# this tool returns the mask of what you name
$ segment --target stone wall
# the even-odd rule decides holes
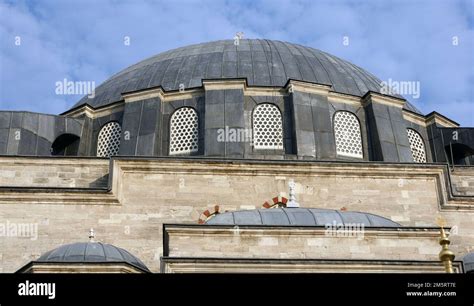
[[[48,187],[55,188],[59,187],[66,188],[107,188],[109,167],[109,161],[105,159],[64,158],[38,158],[16,157],[2,157],[0,160],[0,187]]]
[[[425,228],[417,230],[377,229],[366,228],[358,233],[341,233],[340,238],[336,233],[328,236],[324,227],[299,228],[295,227],[273,228],[243,227],[232,227],[203,225],[198,227],[166,226],[166,232],[168,239],[169,257],[248,258],[280,258],[343,259],[414,260],[437,260],[440,249],[438,242],[439,230],[435,228]]]
[[[474,167],[458,166],[451,173],[451,182],[453,186],[453,192],[460,195],[465,196],[474,196]]]
[[[163,273],[332,273],[436,273],[445,273],[444,267],[437,261],[413,261],[399,260],[391,261],[369,260],[331,260],[309,259],[235,259],[225,258],[221,259],[211,258],[163,258]],[[462,261],[453,261],[453,273],[463,273]]]
[[[429,272],[444,273],[444,268],[438,257],[440,247],[438,243],[439,235],[439,228],[364,228],[357,231],[332,232],[323,227],[299,227],[295,226],[275,227],[249,226],[165,225],[164,272],[307,272],[311,271],[316,272],[408,272],[412,273]],[[459,272],[459,263],[454,263],[455,270]]]
[[[88,190],[78,191],[59,189],[37,190],[0,188],[0,225],[32,224],[37,226],[37,236],[12,237],[5,233],[0,239],[0,272],[13,272],[45,252],[63,244],[87,240],[89,228],[94,228],[97,240],[126,249],[138,257],[154,272],[160,271],[160,258],[163,254],[162,227],[165,223],[179,224],[183,223],[196,224],[204,211],[220,204],[221,211],[261,208],[264,202],[278,195],[287,196],[288,180],[295,179],[297,199],[301,206],[366,212],[380,215],[406,226],[435,227],[437,217],[441,216],[446,220],[447,226],[456,228],[456,234],[451,237],[452,248],[458,259],[474,247],[474,197],[457,198],[449,196],[446,187],[446,166],[439,165],[326,162],[296,162],[187,159],[141,159],[120,157],[113,160],[111,192]],[[98,159],[49,159],[47,166],[42,166],[45,171],[54,166],[60,168],[65,161],[78,166],[72,173],[80,173],[88,164],[89,170],[106,166],[107,161]],[[30,178],[25,177],[24,183],[19,178],[16,183],[28,186]],[[7,161],[3,158],[4,163],[14,167],[15,159]],[[35,162],[36,158],[21,160]],[[8,179],[3,179],[2,184],[9,183]]]

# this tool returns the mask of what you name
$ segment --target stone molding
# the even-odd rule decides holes
[[[174,173],[207,175],[220,175],[265,176],[271,175],[297,177],[306,176],[335,176],[359,178],[363,177],[382,178],[411,178],[434,179],[436,183],[440,210],[461,210],[470,211],[474,210],[474,197],[468,196],[454,195],[452,190],[450,176],[447,165],[439,164],[423,164],[359,162],[325,161],[291,161],[220,159],[204,158],[166,158],[112,157],[109,174],[109,187],[105,190],[69,188],[38,188],[0,186],[0,204],[23,203],[40,204],[121,205],[122,187],[125,183],[123,177],[125,173],[140,173],[165,174]],[[35,161],[40,162],[42,158],[31,158],[24,157],[17,159],[27,163]],[[3,159],[12,157],[0,157],[0,164]],[[65,162],[67,158],[56,159]],[[89,159],[94,162],[93,158]]]

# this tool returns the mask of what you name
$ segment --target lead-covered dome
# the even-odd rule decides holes
[[[474,252],[473,252],[466,254],[462,259],[466,273],[474,273]]]
[[[145,264],[139,259],[127,251],[113,245],[96,242],[77,242],[79,243],[66,244],[45,253],[35,262],[40,263],[48,262],[61,263],[99,263],[116,262],[129,264],[140,269],[149,273],[149,271]]]
[[[356,96],[362,96],[369,91],[381,93],[381,80],[363,69],[349,62],[327,53],[316,49],[286,42],[261,39],[242,39],[237,46],[233,40],[223,40],[192,45],[164,52],[135,64],[111,77],[96,89],[94,98],[84,97],[73,108],[86,104],[96,108],[122,100],[121,93],[146,89],[160,86],[166,91],[178,90],[181,84],[186,88],[194,88],[202,86],[202,79],[219,79],[246,78],[249,86],[266,86],[283,87],[290,79],[301,81],[330,85],[333,91]],[[406,109],[420,113],[412,104],[406,103]]]
[[[206,224],[213,225],[260,225],[283,226],[323,226],[337,224],[347,225],[357,224],[364,225],[364,227],[400,227],[401,225],[387,218],[368,213],[360,212],[340,211],[336,210],[312,208],[276,208],[272,209],[265,209],[245,210],[230,212],[219,214],[207,221]]]

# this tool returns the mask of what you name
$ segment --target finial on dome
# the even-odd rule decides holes
[[[93,228],[90,228],[89,235],[89,242],[94,242],[95,235],[94,230]]]
[[[295,208],[299,207],[299,203],[296,202],[296,198],[295,191],[296,184],[292,178],[289,182],[289,200],[286,206],[288,208]]]

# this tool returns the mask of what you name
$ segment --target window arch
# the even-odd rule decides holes
[[[359,158],[363,158],[362,140],[360,124],[357,118],[353,113],[346,111],[337,111],[334,116],[334,129],[336,148],[337,155],[351,157]]]
[[[79,136],[73,134],[65,133],[57,137],[52,144],[51,149],[51,154],[55,156],[76,156],[78,152],[80,140]]]
[[[283,149],[283,135],[282,118],[280,110],[276,105],[266,103],[255,106],[252,117],[253,121],[253,143],[255,149]]]
[[[108,157],[113,156],[118,154],[120,146],[121,128],[120,124],[117,122],[109,122],[102,127],[98,135],[97,148],[97,157]]]
[[[198,151],[198,115],[196,109],[189,107],[183,107],[176,110],[172,115],[170,121],[170,137],[169,154],[172,155],[193,153]]]
[[[407,132],[408,138],[413,158],[416,163],[426,163],[426,154],[424,142],[420,134],[414,130],[409,128],[408,127]]]

